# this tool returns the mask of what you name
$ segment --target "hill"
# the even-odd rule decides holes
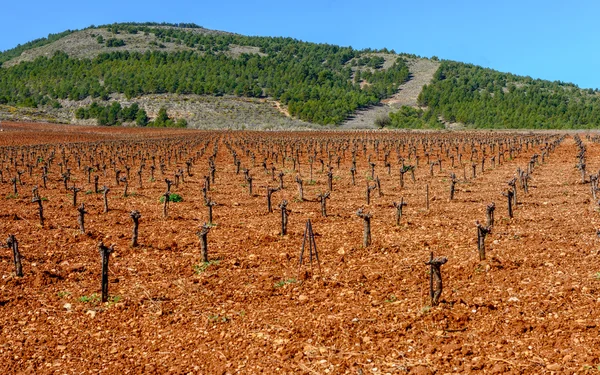
[[[599,93],[559,81],[553,82],[514,75],[459,62],[428,59],[386,50],[356,50],[350,47],[310,43],[284,37],[254,37],[206,29],[193,24],[128,23],[96,26],[77,31],[67,30],[0,53],[0,118],[107,125],[136,122],[143,125],[157,118],[160,109],[165,108],[171,118],[149,125],[182,124],[192,127],[267,128],[290,128],[340,125],[344,128],[372,128],[384,126],[402,128],[443,128],[449,123],[472,128],[595,128],[600,126],[600,108]]]
[[[351,48],[304,42],[289,38],[250,37],[204,29],[193,25],[115,24],[66,33],[59,38],[49,38],[24,47],[2,53],[0,59],[4,63],[0,72],[0,104],[18,107],[60,109],[70,102],[115,100],[116,95],[124,95],[128,100],[158,94],[227,96],[241,98],[271,99],[271,105],[299,120],[325,125],[341,123],[356,110],[377,104],[381,100],[394,94],[400,84],[407,80],[409,73],[404,60],[396,55],[386,57],[378,56],[386,51],[358,51]]]
[[[597,90],[582,89],[573,84],[557,81],[553,82],[494,71],[473,65],[449,61],[444,61],[436,72],[431,83],[425,87],[419,96],[419,105],[429,108],[425,116],[432,118],[442,118],[451,122],[460,122],[479,128],[513,128],[546,129],[596,128],[600,126],[600,95]]]

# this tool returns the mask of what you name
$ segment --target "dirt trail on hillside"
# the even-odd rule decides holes
[[[435,72],[439,66],[439,62],[425,59],[408,60],[408,65],[411,75],[410,79],[399,87],[399,91],[390,98],[383,100],[381,105],[372,107],[363,111],[359,111],[352,119],[346,121],[341,127],[347,129],[370,129],[375,128],[374,121],[378,116],[387,114],[404,105],[413,106],[417,106],[417,98],[423,86],[431,81]]]

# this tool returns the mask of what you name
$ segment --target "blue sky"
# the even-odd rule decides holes
[[[5,50],[39,37],[69,29],[79,29],[95,24],[130,21],[193,22],[204,27],[250,35],[273,36],[288,36],[307,41],[336,44],[358,48],[386,48],[429,57],[435,55],[441,58],[472,63],[502,71],[544,79],[572,82],[583,88],[600,88],[600,28],[596,25],[600,14],[600,1],[512,1],[471,1],[451,0],[407,1],[401,0],[372,2],[349,0],[294,1],[179,1],[175,0],[167,1],[47,1],[31,0],[22,3],[10,1],[0,6],[3,16],[0,25],[0,50]]]

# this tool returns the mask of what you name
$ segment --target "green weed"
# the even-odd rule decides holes
[[[171,193],[169,196],[169,202],[182,202],[183,200],[183,199],[180,194],[175,193]],[[165,199],[164,195],[160,197],[159,200],[160,203],[164,203]],[[129,195],[133,195],[136,193],[133,193]]]
[[[219,263],[219,260],[210,260],[212,261],[204,262],[203,262],[197,265],[194,265],[193,268],[196,273],[196,274],[200,274],[206,271],[210,266],[214,264],[215,265]]]
[[[279,288],[284,286],[288,284],[292,284],[297,282],[297,280],[293,278],[289,278],[291,279],[282,280],[274,284],[275,289],[276,288]]]
[[[67,297],[71,295],[71,293],[67,291],[59,291],[57,294],[59,298],[63,298]]]
[[[80,297],[79,300],[80,302],[85,303],[95,303],[100,302],[101,296],[95,293],[94,293],[88,296],[85,295]]]

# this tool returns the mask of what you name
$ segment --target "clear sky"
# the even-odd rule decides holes
[[[288,36],[307,41],[335,44],[360,48],[386,48],[428,57],[435,55],[440,58],[472,63],[501,71],[545,79],[572,82],[583,88],[600,88],[600,28],[597,24],[600,16],[600,0],[567,1],[561,0],[488,0],[370,1],[342,0],[268,1],[237,0],[217,1],[139,0],[67,1],[30,0],[25,2],[7,1],[1,5],[2,21],[0,25],[0,51],[48,34],[95,25],[127,21],[192,22],[204,27],[249,35],[272,36]]]

